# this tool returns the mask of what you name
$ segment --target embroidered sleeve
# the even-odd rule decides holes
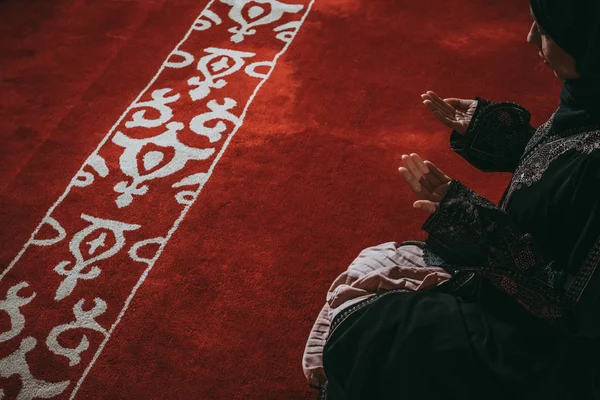
[[[525,108],[517,104],[509,102],[493,102],[477,96],[478,104],[468,128],[464,135],[453,130],[450,139],[450,148],[464,158],[471,164],[482,171],[491,172],[514,172],[527,144],[535,132],[535,128],[530,125],[531,115]]]
[[[445,264],[451,265],[453,269],[471,271],[485,276],[497,286],[510,294],[526,309],[538,317],[550,320],[562,315],[565,308],[563,290],[566,277],[564,273],[555,269],[554,262],[539,251],[535,241],[531,234],[519,232],[506,212],[487,199],[468,188],[458,181],[453,180],[437,211],[429,217],[422,227],[429,235],[424,251],[427,258],[441,258]]]

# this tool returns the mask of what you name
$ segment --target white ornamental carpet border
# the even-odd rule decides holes
[[[74,398],[141,285],[198,196],[245,117],[248,107],[273,70],[279,57],[286,51],[309,13],[314,0],[285,3],[275,0],[217,0],[209,3],[148,84],[125,111],[75,175],[60,198],[55,202],[23,248],[0,276],[0,313],[6,313],[10,321],[9,330],[0,333],[0,377],[19,376],[22,385],[17,400],[44,398]],[[0,387],[0,400],[6,396]]]

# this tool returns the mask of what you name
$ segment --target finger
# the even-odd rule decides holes
[[[474,100],[463,99],[455,98],[448,98],[443,100],[445,101],[445,102],[457,109],[462,111],[466,111],[470,107]]]
[[[462,128],[459,122],[450,118],[436,110],[437,111],[433,111],[434,114],[438,119],[440,121],[448,127],[454,130],[458,130]]]
[[[413,192],[421,199],[425,199],[429,198],[430,193],[428,189],[424,184],[424,180],[421,180],[420,177],[410,170],[405,161],[405,167],[399,168],[400,173]]]
[[[406,167],[414,177],[421,185],[426,190],[430,193],[432,189],[429,184],[429,183],[425,178],[417,166],[409,155],[403,154],[402,159]]]
[[[422,174],[420,172],[418,168],[414,163],[412,159],[409,155],[405,154],[403,154],[401,158],[405,166],[414,176],[418,181],[420,179]]]
[[[445,107],[441,106],[438,102],[435,101],[430,97],[423,101],[423,103],[433,112],[437,111],[451,119],[454,118],[455,114],[454,112],[450,110]]]
[[[399,171],[402,177],[412,191],[414,192],[418,199],[424,199],[428,197],[428,195],[422,186],[406,168],[400,166]]]
[[[420,156],[416,153],[409,154],[414,164],[417,168],[423,175],[429,173],[429,169],[428,168],[424,163]]]
[[[434,92],[430,91],[428,93],[432,98],[436,104],[437,104],[442,108],[444,109],[453,116],[454,116],[456,109],[451,105],[446,102],[439,96]]]
[[[429,198],[429,194],[423,187],[406,168],[400,167],[399,171],[402,177],[409,187],[415,194],[418,199],[425,199]]]
[[[423,161],[419,155],[415,153],[411,153],[410,156],[417,167],[423,175],[426,180],[429,184],[429,188],[432,195],[435,190],[446,181],[441,180],[438,175],[432,173],[427,165]]]
[[[427,160],[423,162],[425,163],[425,164],[431,172],[432,173],[439,179],[443,182],[446,183],[450,182],[452,179],[441,171],[437,166],[430,161]]]
[[[434,102],[434,100],[432,96],[426,93],[424,94],[422,94],[421,97],[423,100],[428,100],[432,102]]]
[[[438,202],[442,200],[447,191],[449,186],[450,186],[450,182],[447,182],[437,187],[431,195],[430,198],[431,201]]]
[[[424,96],[423,97],[423,104],[424,104],[431,110],[438,110],[441,112],[447,113],[448,111],[440,106],[437,102],[435,102],[431,96],[426,95]]]
[[[423,103],[431,112],[435,112],[438,108],[433,102],[432,100],[428,99],[427,99],[423,101]]]
[[[424,184],[423,182],[422,185],[426,187],[431,195],[432,195],[439,186],[445,183],[439,179],[437,175],[433,174],[425,164],[419,155],[413,152],[410,156],[417,167],[423,176],[424,177],[420,179],[428,183]]]
[[[422,100],[431,102],[433,108],[440,110],[443,113],[451,117],[454,115],[455,110],[447,104],[442,101],[435,93],[431,91],[421,95]]]
[[[439,203],[426,200],[417,200],[413,205],[414,208],[417,208],[422,209],[432,214],[436,212],[439,205]]]
[[[424,163],[428,168],[430,172],[436,176],[441,181],[445,183],[448,183],[453,179],[447,175],[436,166],[435,164],[428,160],[425,160]]]

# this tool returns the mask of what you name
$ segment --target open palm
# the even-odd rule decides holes
[[[422,209],[433,214],[437,210],[439,203],[446,193],[452,179],[445,174],[429,161],[423,161],[417,153],[411,153],[413,154],[401,156],[405,167],[399,167],[399,172],[404,180],[415,194],[418,200],[413,205],[413,207]]]
[[[421,95],[423,102],[427,107],[437,118],[441,122],[445,125],[461,134],[465,134],[477,107],[479,101],[472,99],[463,99],[453,98],[441,99],[434,91],[429,91]]]

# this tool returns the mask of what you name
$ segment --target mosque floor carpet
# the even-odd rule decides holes
[[[5,0],[0,3],[0,375],[0,399],[313,399],[317,393],[305,383],[300,362],[306,338],[331,282],[363,248],[385,242],[425,238],[420,228],[427,215],[411,208],[413,198],[397,172],[403,153],[417,152],[452,176],[497,202],[509,177],[478,172],[448,149],[449,132],[428,114],[418,95],[430,89],[445,97],[481,97],[519,102],[534,111],[534,122],[540,123],[551,114],[560,87],[525,40],[529,24],[527,5],[515,0],[474,4],[456,0],[421,2],[402,0],[178,0],[109,0],[98,2],[78,0]]]

